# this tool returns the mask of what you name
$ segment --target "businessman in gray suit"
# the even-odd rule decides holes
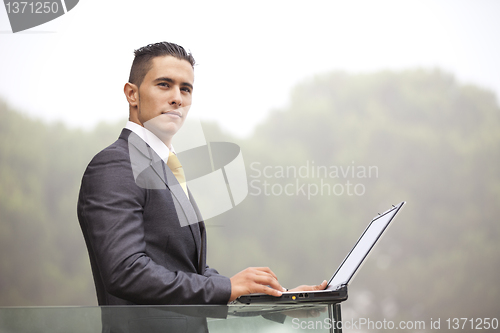
[[[179,304],[225,304],[244,294],[259,292],[279,296],[284,289],[279,283],[274,273],[268,267],[248,268],[230,278],[221,275],[214,269],[206,266],[206,231],[201,215],[191,194],[184,184],[180,183],[168,165],[176,158],[171,141],[186,119],[191,104],[194,85],[194,58],[177,44],[163,42],[136,49],[129,80],[125,85],[124,92],[129,104],[129,121],[116,142],[103,150],[92,159],[83,176],[78,203],[78,217],[88,249],[99,305],[128,305],[139,304],[156,305]],[[307,290],[325,289],[325,282],[317,286],[300,286],[295,289]]]

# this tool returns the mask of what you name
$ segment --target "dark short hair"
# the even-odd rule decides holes
[[[188,53],[183,47],[173,43],[165,42],[159,42],[161,43],[150,44],[134,51],[135,57],[131,69],[129,79],[129,83],[135,84],[139,87],[142,83],[145,76],[152,66],[152,59],[161,56],[173,56],[179,59],[188,61],[194,69],[195,61],[191,53]]]

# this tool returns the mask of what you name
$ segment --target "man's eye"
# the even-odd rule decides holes
[[[164,87],[168,87],[168,83],[163,82],[159,82],[161,83],[158,83],[158,85]]]
[[[186,92],[191,93],[191,89],[187,88],[182,88],[181,90]]]

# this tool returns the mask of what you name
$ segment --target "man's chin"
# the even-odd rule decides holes
[[[161,141],[166,142],[170,142],[170,141],[180,128],[180,124],[178,124],[171,122],[157,121],[158,117],[148,121],[144,123],[144,127],[150,131],[158,137]]]

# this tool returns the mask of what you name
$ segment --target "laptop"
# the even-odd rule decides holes
[[[347,292],[348,285],[370,252],[405,203],[405,201],[380,214],[373,218],[356,243],[340,265],[329,281],[325,290],[313,291],[289,292],[283,292],[281,296],[277,297],[261,293],[245,295],[240,296],[237,301],[244,304],[260,304],[264,303],[283,304],[294,304],[316,302],[325,302],[332,303],[345,301],[348,297]]]

